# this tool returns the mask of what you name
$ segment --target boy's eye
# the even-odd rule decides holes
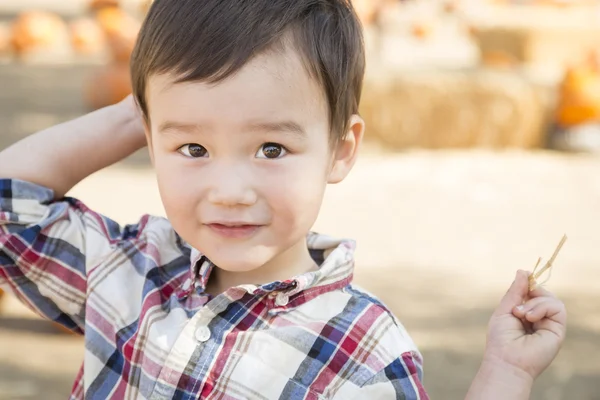
[[[199,158],[206,157],[208,153],[206,149],[202,146],[198,144],[188,144],[181,146],[178,150],[179,152],[185,156],[192,158]]]
[[[274,143],[264,143],[258,151],[256,155],[257,158],[277,159],[287,154],[287,150],[281,145]]]

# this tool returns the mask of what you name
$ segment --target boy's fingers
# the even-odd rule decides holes
[[[551,292],[544,288],[540,286],[538,286],[533,290],[529,292],[529,297],[532,298],[545,297],[549,297],[556,298],[556,296]]]
[[[517,317],[522,319],[533,310],[539,310],[544,307],[555,308],[564,308],[564,304],[558,299],[554,297],[545,296],[539,297],[532,298],[528,300],[523,304],[516,306],[513,310],[513,314]]]
[[[515,279],[507,292],[501,301],[497,309],[495,314],[510,314],[516,306],[521,305],[527,296],[529,291],[528,282],[528,273],[524,271],[518,270]]]
[[[537,297],[527,300],[525,303],[517,305],[513,310],[514,315],[520,318],[524,318],[527,313],[536,307],[549,299],[548,297]]]
[[[556,298],[545,298],[545,300],[538,303],[525,313],[525,319],[530,322],[534,323],[547,318],[547,319],[564,324],[566,320],[566,310],[564,304]]]

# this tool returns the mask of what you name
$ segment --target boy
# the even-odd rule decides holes
[[[354,243],[311,233],[327,183],[341,182],[353,166],[365,127],[357,113],[364,70],[364,55],[359,23],[349,3],[343,0],[158,0],[149,11],[132,58],[132,80],[141,122],[131,99],[32,136],[0,153],[0,177],[11,178],[0,181],[0,282],[39,313],[85,335],[85,359],[71,398],[221,399],[425,399],[420,353],[400,323],[372,296],[351,285]],[[540,288],[528,295],[526,273],[520,273],[491,320],[485,360],[468,396],[474,399],[526,399],[534,379],[553,359],[564,336],[565,312],[562,303]],[[148,144],[168,220],[144,215],[138,224],[122,227],[65,195],[79,180]],[[527,336],[523,321],[527,322],[536,334]]]

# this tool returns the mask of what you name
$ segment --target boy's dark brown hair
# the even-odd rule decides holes
[[[282,45],[289,37],[296,51],[300,54],[309,73],[320,83],[329,107],[330,125],[333,141],[337,142],[347,133],[349,117],[358,111],[365,65],[365,57],[361,26],[350,0],[155,0],[144,22],[131,59],[132,82],[134,95],[147,122],[150,123],[146,95],[147,82],[150,75],[168,73],[178,77],[177,82],[196,81],[214,83],[221,81],[238,71],[256,55]]]

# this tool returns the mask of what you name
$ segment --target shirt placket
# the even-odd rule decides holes
[[[160,372],[150,399],[155,400],[172,399],[177,389],[182,376],[185,372],[193,357],[204,351],[209,351],[214,350],[213,346],[221,346],[216,341],[216,335],[211,331],[210,326],[211,321],[231,303],[230,299],[225,296],[220,296],[210,301],[216,303],[209,308],[209,303],[201,309],[193,316],[182,330],[164,363]],[[197,393],[201,391],[206,380],[206,376],[193,376],[192,378],[197,381],[193,392]],[[199,352],[197,351],[199,346],[201,347]]]

